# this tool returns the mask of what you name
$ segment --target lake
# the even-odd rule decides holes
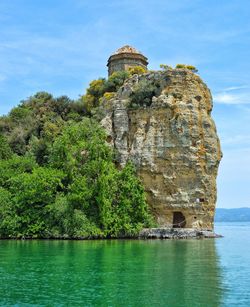
[[[172,306],[250,306],[250,223],[234,223],[228,224],[218,223],[216,227],[216,232],[225,236],[220,239],[211,239],[175,241],[153,240],[146,241],[140,240],[80,241],[0,241],[0,306]]]

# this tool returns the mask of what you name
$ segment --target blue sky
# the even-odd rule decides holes
[[[161,63],[173,65],[180,63],[192,64],[197,67],[202,78],[208,85],[212,92],[214,99],[213,117],[216,123],[222,146],[224,156],[220,166],[218,180],[218,206],[223,208],[250,206],[250,44],[250,0],[175,0],[111,0],[107,1],[87,0],[0,0],[0,114],[5,114],[22,100],[41,90],[48,91],[55,95],[67,95],[72,98],[76,98],[84,92],[91,79],[107,76],[106,62],[110,54],[123,45],[130,44],[143,52],[149,59],[149,68],[158,69]]]

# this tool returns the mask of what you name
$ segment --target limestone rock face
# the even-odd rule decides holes
[[[129,159],[133,161],[147,193],[147,200],[154,215],[159,225],[165,227],[180,227],[202,229],[213,229],[213,223],[216,198],[216,179],[218,166],[222,156],[214,122],[211,117],[212,103],[212,98],[208,88],[196,74],[184,69],[175,69],[164,71],[151,72],[139,76],[135,75],[126,81],[106,107],[106,114],[101,123],[107,131],[109,144],[116,149],[120,166],[124,166]]]

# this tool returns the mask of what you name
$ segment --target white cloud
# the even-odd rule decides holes
[[[250,87],[246,85],[241,85],[243,86],[233,86],[225,88],[221,91],[217,93],[214,94],[214,101],[217,103],[233,105],[248,104],[250,104]]]
[[[229,94],[225,93],[218,93],[220,94],[215,94],[214,97],[214,101],[219,103],[232,104],[239,103],[239,97],[236,95]]]
[[[224,89],[224,92],[232,91],[244,89],[248,89],[249,87],[250,86],[243,85],[241,86],[236,86],[228,87]]]

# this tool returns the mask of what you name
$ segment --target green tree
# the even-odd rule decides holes
[[[19,218],[15,213],[15,209],[11,193],[7,190],[1,187],[0,188],[0,238],[5,238],[18,236],[16,235],[18,234],[17,230],[19,227]]]
[[[83,174],[86,169],[94,175],[98,170],[98,165],[94,164],[102,160],[107,160],[112,161],[113,155],[111,149],[105,144],[106,136],[104,130],[93,120],[86,117],[83,121],[66,126],[61,136],[56,139],[51,149],[50,157],[49,158],[51,166],[57,168],[64,170],[71,178],[77,175]]]
[[[75,197],[69,197],[66,195],[58,194],[55,201],[53,205],[50,206],[50,215],[49,219],[50,229],[52,236],[56,237],[65,238],[79,238],[84,237],[84,238],[96,236],[102,236],[101,230],[96,226],[94,222],[91,222],[85,213],[81,206],[76,206],[76,204],[71,202]]]
[[[138,230],[150,222],[149,214],[142,185],[136,176],[135,171],[131,164],[120,171],[116,168],[113,162],[113,153],[111,149],[105,142],[106,136],[102,128],[91,119],[86,119],[80,123],[66,127],[62,135],[56,141],[53,146],[50,158],[52,167],[62,169],[67,175],[68,192],[67,197],[72,210],[79,210],[84,213],[90,223],[100,230],[103,235],[108,236],[130,235],[140,231]],[[138,219],[136,222],[135,215]]]
[[[13,153],[8,143],[6,138],[2,135],[0,133],[0,160],[3,159],[7,159],[11,158],[11,157]]]
[[[88,112],[89,112],[94,108],[98,107],[99,105],[99,100],[103,95],[105,91],[104,90],[105,79],[101,78],[102,79],[94,80],[90,83],[85,95],[83,97],[82,95],[82,100],[85,107]]]
[[[100,219],[103,225],[102,224],[105,234],[116,237],[119,236],[135,235],[144,227],[152,225],[152,220],[150,216],[143,187],[139,179],[137,178],[135,169],[132,163],[130,162],[118,173],[114,168],[108,175],[104,174],[100,179],[99,184],[99,190],[98,201],[101,205]]]
[[[63,188],[62,181],[65,175],[61,171],[43,167],[38,167],[33,170],[32,173],[23,173],[11,178],[9,181],[9,190],[13,196],[13,201],[16,215],[19,215],[19,221],[18,232],[21,236],[30,237],[37,237],[50,236],[49,224],[47,222],[47,218],[49,221],[49,206],[55,202],[56,194]]]
[[[10,183],[9,182],[10,179],[18,175],[27,173],[31,173],[36,166],[37,168],[37,164],[32,156],[21,156],[13,155],[10,159],[6,160],[0,160],[0,187],[9,188]]]

